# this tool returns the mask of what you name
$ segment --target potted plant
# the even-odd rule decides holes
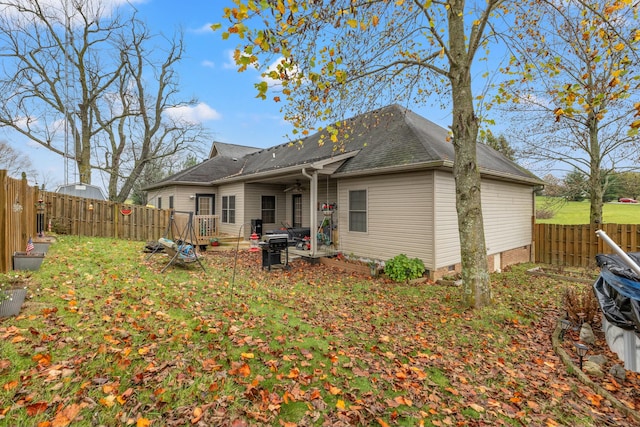
[[[14,316],[18,315],[26,297],[27,291],[23,281],[19,276],[10,277],[9,275],[5,277],[0,277],[0,318]]]
[[[14,252],[13,257],[13,270],[24,270],[33,271],[39,269],[44,259],[45,255],[43,252]]]
[[[45,255],[43,252],[35,252],[35,246],[31,237],[29,237],[26,248],[26,252],[14,252],[13,257],[13,270],[37,270],[41,265]]]
[[[219,246],[220,244],[220,242],[218,238],[217,237],[213,237],[210,239],[210,243],[212,247]]]

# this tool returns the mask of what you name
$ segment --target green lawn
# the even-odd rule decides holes
[[[234,252],[207,253],[203,258],[207,273],[192,263],[188,268],[172,267],[160,273],[168,259],[158,253],[148,260],[141,250],[144,243],[96,238],[61,237],[51,248],[39,271],[24,275],[31,296],[17,318],[0,319],[0,425],[52,427],[81,426],[408,426],[561,426],[631,425],[621,414],[593,397],[591,389],[580,383],[552,350],[550,336],[562,311],[559,298],[566,286],[581,286],[546,277],[526,275],[527,264],[491,277],[495,305],[481,310],[462,310],[460,287],[448,285],[394,283],[383,278],[355,277],[321,265],[293,262],[290,270],[263,271],[260,265],[260,253],[240,252],[234,277]]]
[[[551,210],[554,214],[552,218],[544,219],[539,218],[535,221],[539,223],[560,224],[589,224],[589,212],[590,206],[589,201],[575,202],[569,202],[558,199],[538,196],[536,199],[536,209]],[[605,223],[628,224],[640,224],[640,203],[636,204],[612,202],[604,204],[603,213],[603,220]]]

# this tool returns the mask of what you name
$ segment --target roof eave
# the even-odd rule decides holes
[[[153,190],[159,188],[163,188],[173,186],[205,186],[212,185],[212,181],[207,182],[199,181],[174,181],[170,182],[164,181],[159,183],[151,184],[148,186],[142,188],[143,191],[148,191]]]
[[[336,178],[365,176],[375,174],[381,174],[405,172],[428,169],[453,169],[453,161],[449,160],[435,160],[431,161],[395,166],[391,166],[368,169],[360,171],[335,173],[333,176]],[[534,177],[529,178],[492,170],[481,168],[480,171],[482,177],[491,177],[496,179],[533,185],[543,185],[544,182]]]

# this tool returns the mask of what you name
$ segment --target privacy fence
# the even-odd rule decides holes
[[[36,239],[40,232],[101,237],[109,237],[141,241],[156,240],[164,235],[168,227],[170,219],[170,211],[107,201],[90,199],[40,190],[36,186],[28,186],[26,178],[19,180],[8,177],[6,171],[0,170],[0,271],[5,272],[11,270],[13,253],[17,251],[24,251],[29,237]]]
[[[602,224],[598,227],[589,225],[574,225],[534,224],[534,233],[535,251],[534,262],[557,265],[583,267],[592,267],[596,265],[595,256],[601,253],[613,253],[612,249],[595,234],[598,229],[602,230],[626,252],[640,252],[640,224]]]

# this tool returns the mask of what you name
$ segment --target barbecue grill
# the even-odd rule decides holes
[[[265,235],[264,241],[258,243],[262,250],[262,268],[268,268],[270,271],[272,265],[280,265],[285,268],[288,266],[288,234],[269,234],[271,235]]]

